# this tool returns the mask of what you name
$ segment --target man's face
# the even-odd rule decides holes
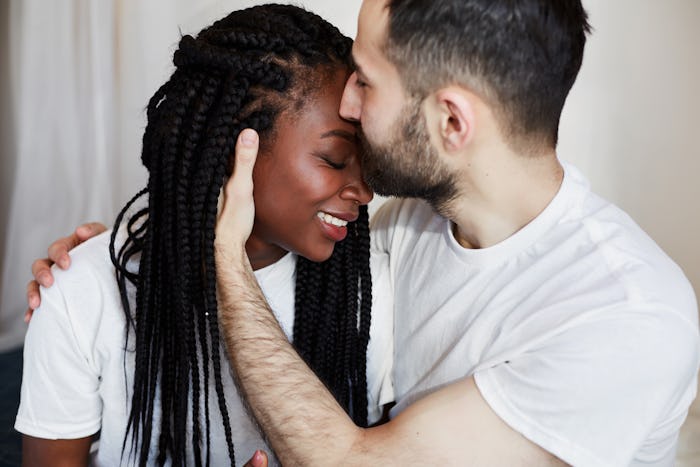
[[[387,10],[384,6],[385,0],[371,0],[363,2],[359,16],[357,37],[353,45],[352,55],[357,70],[350,76],[346,85],[340,107],[340,113],[343,118],[360,122],[371,144],[381,141],[381,135],[386,135],[407,100],[397,68],[385,58],[383,50],[388,18]]]
[[[382,142],[369,140],[366,134],[360,130],[358,136],[363,147],[361,154],[362,173],[366,183],[380,195],[389,196],[412,197],[424,199],[439,212],[444,212],[448,202],[456,196],[456,186],[453,174],[448,171],[430,140],[425,117],[421,107],[422,99],[414,98],[404,105],[388,132],[388,137]]]
[[[438,209],[455,195],[456,191],[453,178],[442,162],[430,139],[420,98],[407,96],[397,69],[384,55],[383,48],[388,26],[388,10],[385,6],[385,0],[364,0],[360,11],[357,36],[352,52],[356,70],[347,81],[340,108],[340,115],[349,120],[359,121],[362,128],[359,136],[364,148],[362,159],[363,176],[370,187],[380,195],[423,198]]]

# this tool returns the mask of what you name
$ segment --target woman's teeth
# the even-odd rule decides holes
[[[321,220],[329,224],[337,226],[342,227],[347,225],[348,221],[337,218],[327,213],[322,212],[318,212],[317,215]]]

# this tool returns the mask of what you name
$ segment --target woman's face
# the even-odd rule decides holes
[[[357,219],[360,205],[368,204],[373,194],[361,178],[355,125],[339,117],[338,110],[347,75],[344,70],[338,70],[331,81],[299,111],[289,110],[278,117],[275,125],[276,139],[259,154],[253,173],[256,217],[252,233],[246,247],[253,268],[257,269],[271,264],[279,259],[289,250],[314,261],[324,261],[331,256],[335,243],[345,238],[347,231],[346,224]]]

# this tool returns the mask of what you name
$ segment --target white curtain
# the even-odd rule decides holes
[[[116,157],[114,105],[115,91],[113,14],[111,3],[86,0],[69,2],[46,2],[34,0],[12,0],[9,7],[10,25],[9,81],[13,109],[12,120],[14,128],[13,189],[9,198],[3,255],[0,349],[14,346],[22,336],[23,289],[28,279],[28,266],[31,259],[45,253],[42,248],[53,235],[68,231],[78,218],[103,217],[113,209],[115,193],[110,183],[104,183],[113,175]]]

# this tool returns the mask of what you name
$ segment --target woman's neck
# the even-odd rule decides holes
[[[253,235],[252,234],[246,243],[246,251],[253,270],[261,269],[277,262],[288,253],[288,251],[276,245],[268,243]]]

